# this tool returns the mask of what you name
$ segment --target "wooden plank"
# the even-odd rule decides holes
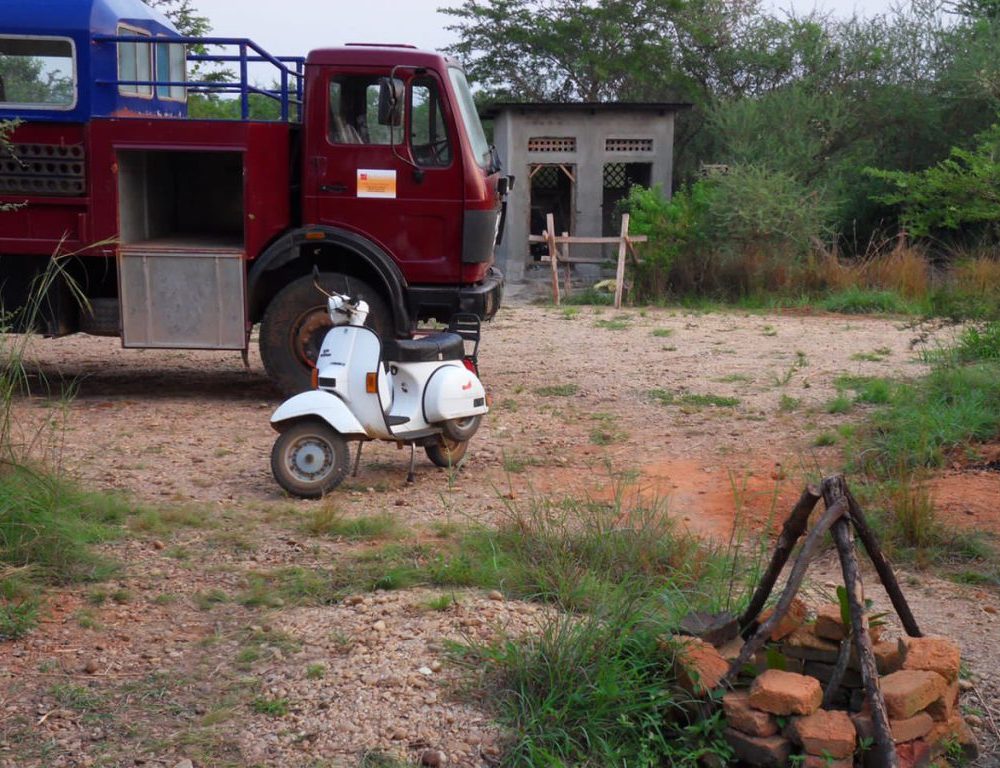
[[[571,272],[570,249],[570,244],[567,242],[562,243],[561,258],[565,265],[565,285],[564,289],[567,297],[570,295],[572,287],[571,284]],[[563,238],[567,238],[569,235],[568,231],[563,233]]]
[[[628,234],[630,216],[627,212],[622,217],[616,277],[615,299],[614,303],[615,309],[620,309],[622,304],[625,272],[625,261],[627,252]]]
[[[621,237],[613,237],[565,236],[555,238],[557,243],[584,244],[619,244],[621,241]],[[548,234],[540,235],[529,235],[529,242],[535,242],[539,243],[548,241]],[[631,243],[643,243],[648,242],[648,236],[629,236],[627,240]]]
[[[557,307],[561,304],[558,268],[558,253],[556,242],[554,215],[550,212],[546,218],[547,230],[547,239],[549,250],[553,298],[554,303]]]

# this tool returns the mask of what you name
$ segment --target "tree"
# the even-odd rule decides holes
[[[202,37],[210,33],[212,29],[210,21],[206,16],[202,15],[195,10],[192,0],[143,0],[149,6],[159,10],[169,19],[183,36],[192,37]]]

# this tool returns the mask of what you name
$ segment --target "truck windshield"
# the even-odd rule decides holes
[[[449,71],[450,78],[458,99],[459,110],[474,152],[478,162],[484,167],[489,166],[491,153],[466,76],[462,70],[452,67]]]
[[[69,39],[10,36],[0,36],[0,104],[41,108],[62,109],[72,108],[76,99],[76,77],[73,44]]]

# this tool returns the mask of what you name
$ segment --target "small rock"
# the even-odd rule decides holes
[[[386,629],[386,624],[383,620],[378,620],[372,625],[372,629],[377,632],[384,632]]]
[[[497,590],[492,590],[487,595],[488,599],[496,601],[503,601],[504,598],[502,593]]]
[[[421,757],[421,764],[430,768],[437,768],[447,764],[447,757],[444,752],[437,750],[425,750]]]
[[[97,661],[93,659],[89,659],[84,665],[83,670],[86,674],[95,674],[99,671],[100,667]]]
[[[154,549],[159,551],[164,549],[165,545],[163,541],[155,540],[151,543]]]
[[[442,664],[439,660],[434,660],[429,665],[432,672],[439,672],[442,668]]]
[[[425,666],[423,666],[418,669],[418,671],[421,675],[428,676],[432,675],[433,673],[432,669]]]
[[[974,682],[972,680],[965,678],[961,678],[958,682],[960,690],[963,692],[968,692],[973,690],[975,686]]]
[[[193,762],[189,759],[182,759],[172,767],[175,768],[194,768]]]
[[[406,739],[406,732],[404,729],[396,727],[398,728],[393,729],[390,735],[391,740],[396,741],[401,741]]]

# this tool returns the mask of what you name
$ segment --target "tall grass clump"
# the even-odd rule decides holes
[[[106,578],[114,569],[114,563],[92,551],[92,545],[111,538],[127,511],[123,502],[107,495],[85,493],[64,477],[58,463],[46,462],[42,446],[55,437],[48,432],[55,427],[43,426],[34,431],[16,428],[14,413],[15,399],[30,390],[31,378],[25,361],[33,330],[41,324],[43,302],[55,280],[64,279],[61,260],[54,258],[33,285],[31,301],[16,315],[0,311],[0,637],[18,637],[32,628],[40,603],[40,590],[46,585],[68,584]],[[14,333],[15,328],[26,332]]]
[[[719,714],[705,719],[689,694],[678,685],[673,673],[673,651],[662,627],[651,621],[636,603],[625,602],[609,614],[579,618],[561,617],[552,619],[538,635],[465,648],[465,656],[485,677],[484,683],[498,700],[500,719],[512,732],[501,764],[505,766],[671,766],[695,768],[708,754],[724,760],[732,754],[723,740]]]

